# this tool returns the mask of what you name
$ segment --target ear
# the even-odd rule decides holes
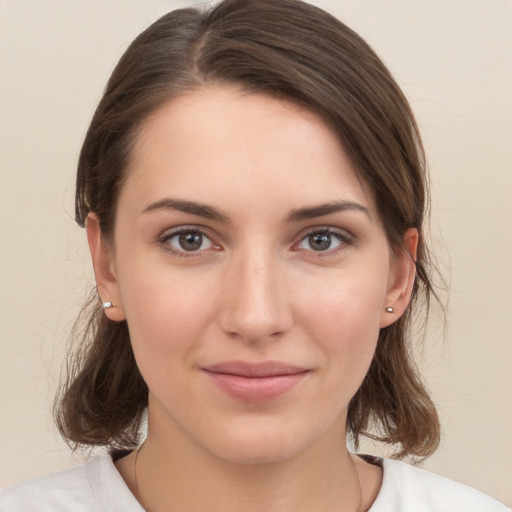
[[[391,264],[392,265],[388,290],[381,318],[380,327],[387,327],[401,317],[409,304],[415,280],[416,270],[415,262],[417,257],[417,250],[419,239],[419,234],[417,228],[412,228],[406,231],[404,238],[404,246],[394,254]],[[392,308],[393,312],[388,312],[386,308]]]
[[[110,302],[115,306],[105,309],[105,313],[108,318],[114,321],[121,321],[126,318],[119,289],[114,267],[114,253],[113,248],[106,243],[102,236],[98,216],[93,213],[89,213],[87,217],[86,224],[87,237],[93,265],[98,292],[102,302]]]

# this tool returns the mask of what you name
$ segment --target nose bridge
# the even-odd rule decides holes
[[[291,324],[291,316],[282,265],[275,253],[269,248],[252,248],[240,251],[230,262],[226,277],[225,299],[221,316],[223,330],[249,342],[257,342],[272,338],[288,330]]]

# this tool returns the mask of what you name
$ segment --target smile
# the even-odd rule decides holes
[[[293,389],[306,377],[310,370],[297,367],[278,362],[267,362],[255,364],[235,361],[231,361],[210,366],[202,369],[216,387],[231,397],[242,401],[254,403],[267,401],[276,398]]]

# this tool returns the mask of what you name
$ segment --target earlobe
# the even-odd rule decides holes
[[[89,213],[87,217],[86,224],[87,237],[99,296],[102,303],[105,315],[110,319],[114,321],[121,321],[126,318],[122,304],[117,278],[114,270],[113,255],[113,251],[103,239],[97,214]],[[107,308],[104,304],[108,304]]]
[[[402,316],[409,303],[413,289],[416,273],[416,265],[417,251],[419,240],[419,234],[417,228],[410,228],[405,234],[403,248],[395,254],[389,287],[383,312],[381,318],[380,327],[382,328],[390,325]]]

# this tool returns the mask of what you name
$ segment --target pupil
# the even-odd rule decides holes
[[[196,233],[190,232],[192,233],[184,233],[179,236],[179,241],[180,245],[184,250],[188,251],[192,251],[196,250],[200,248],[202,244],[202,233]]]
[[[331,236],[327,233],[317,233],[309,236],[309,241],[312,248],[317,251],[325,250],[329,248],[331,244]]]

